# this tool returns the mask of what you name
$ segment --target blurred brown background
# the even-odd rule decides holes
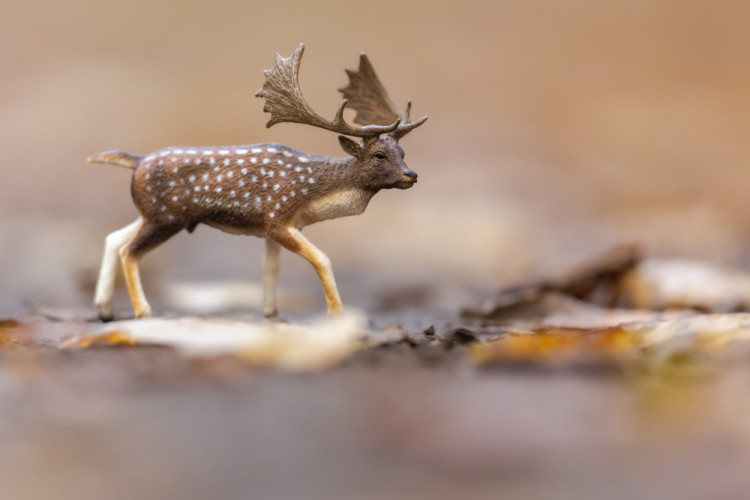
[[[347,82],[343,69],[356,67],[358,52],[366,50],[397,105],[414,100],[414,115],[428,114],[431,121],[404,141],[408,163],[421,177],[413,191],[380,193],[363,216],[312,226],[307,233],[332,259],[345,297],[365,276],[385,282],[469,283],[490,286],[502,280],[550,270],[622,241],[641,241],[652,254],[697,257],[730,264],[746,264],[750,221],[744,202],[750,189],[750,60],[750,4],[741,1],[641,0],[598,2],[516,1],[294,2],[101,1],[17,2],[5,0],[0,18],[0,139],[3,163],[0,187],[0,312],[8,314],[26,303],[87,304],[91,277],[98,264],[105,234],[136,218],[129,196],[128,171],[84,162],[86,156],[112,148],[141,154],[168,145],[216,145],[277,141],[314,153],[342,155],[334,134],[295,125],[280,125],[267,130],[261,100],[252,97],[277,51],[288,56],[301,41],[308,45],[300,79],[307,98],[321,114],[331,116],[340,98],[335,89]],[[259,278],[262,242],[201,228],[193,235],[181,234],[145,259],[152,283],[180,279]],[[305,262],[286,255],[281,283],[319,291],[316,277]]]

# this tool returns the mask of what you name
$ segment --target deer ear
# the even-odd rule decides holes
[[[362,149],[359,144],[355,141],[343,135],[339,135],[338,139],[341,146],[344,151],[350,155],[360,159]]]

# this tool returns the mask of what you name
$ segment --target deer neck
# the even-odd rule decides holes
[[[354,157],[338,158],[329,158],[321,157],[316,159],[314,169],[322,173],[316,180],[315,189],[311,190],[309,200],[301,209],[295,219],[295,225],[299,227],[330,219],[361,214],[377,191],[363,187],[358,179],[357,161]]]

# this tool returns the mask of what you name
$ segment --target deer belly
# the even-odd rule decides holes
[[[201,219],[201,223],[231,234],[254,235],[261,236],[265,234],[264,216],[260,213],[234,213],[228,212],[222,213],[217,211]]]

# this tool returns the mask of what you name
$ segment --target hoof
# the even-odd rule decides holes
[[[98,312],[98,318],[103,322],[108,322],[113,320],[114,316],[112,308],[107,306],[102,306],[96,305]]]
[[[138,319],[144,319],[153,317],[152,309],[148,308],[140,311],[136,311],[135,314],[135,318]]]

